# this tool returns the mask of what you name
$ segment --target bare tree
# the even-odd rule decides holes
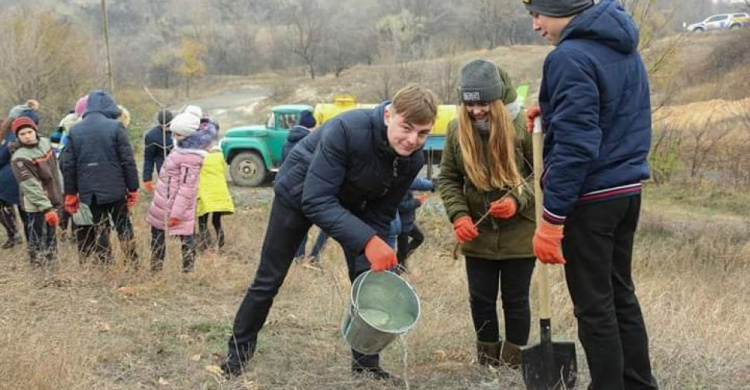
[[[288,23],[287,39],[287,43],[291,52],[297,56],[304,62],[308,69],[311,79],[315,79],[316,73],[316,60],[325,32],[326,13],[322,5],[320,0],[287,0],[282,3],[281,14],[281,18]]]
[[[94,84],[100,74],[90,66],[93,61],[85,44],[88,40],[74,28],[72,24],[56,20],[50,12],[34,12],[27,10],[19,10],[0,19],[0,50],[3,54],[0,58],[0,102],[6,107],[24,102],[28,99],[33,98],[40,101],[45,112],[55,117],[59,116],[71,106],[77,97]]]

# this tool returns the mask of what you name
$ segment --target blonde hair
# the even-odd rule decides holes
[[[478,133],[473,127],[467,108],[463,103],[459,105],[458,119],[458,140],[463,160],[464,169],[470,181],[479,189],[485,191],[510,187],[516,187],[522,180],[516,163],[515,148],[515,128],[512,120],[502,101],[498,99],[490,103],[490,108],[488,118],[489,142],[485,149]]]
[[[124,107],[120,105],[117,106],[120,110],[120,115],[118,119],[123,125],[126,129],[128,128],[131,121],[131,116],[128,110]]]
[[[421,124],[434,123],[437,116],[438,100],[437,95],[431,90],[414,85],[407,85],[396,93],[391,104],[391,108],[396,114],[400,114],[406,122],[414,124]]]

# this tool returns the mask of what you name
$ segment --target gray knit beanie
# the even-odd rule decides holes
[[[528,11],[551,17],[565,17],[579,13],[594,5],[594,0],[522,0]]]
[[[496,65],[490,61],[482,59],[476,59],[465,64],[461,71],[458,100],[462,103],[491,102],[502,98],[504,86]]]

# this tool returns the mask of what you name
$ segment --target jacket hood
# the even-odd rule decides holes
[[[521,111],[521,106],[518,101],[518,96],[515,88],[509,75],[506,71],[499,67],[498,68],[503,85],[503,92],[501,100],[505,105],[514,121]]]
[[[599,4],[594,6],[583,12],[571,21],[569,25],[565,28],[558,42],[558,46],[566,40],[583,39],[596,41],[624,54],[632,53],[637,49],[639,37],[637,28],[632,19],[616,0],[604,0]]]
[[[93,91],[88,97],[86,109],[83,114],[84,117],[93,112],[97,112],[111,119],[116,119],[120,116],[121,112],[114,100],[106,91],[100,90]]]
[[[301,125],[294,125],[291,129],[287,139],[288,142],[295,143],[299,141],[305,137],[310,133],[309,129]]]
[[[211,122],[202,123],[200,128],[193,134],[177,142],[178,147],[184,150],[201,150],[206,151],[211,148],[217,136],[217,129],[215,124]]]
[[[506,71],[499,67],[498,68],[503,85],[503,91],[501,99],[503,103],[507,105],[513,103],[517,100],[517,93],[511,79],[509,75]]]

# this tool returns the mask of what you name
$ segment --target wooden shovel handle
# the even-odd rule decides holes
[[[541,121],[541,117],[537,116],[534,120],[534,127],[532,135],[533,151],[533,160],[535,200],[535,214],[537,227],[541,223],[543,211],[543,195],[541,187],[541,180],[543,168],[543,137]],[[550,319],[550,287],[548,269],[548,265],[540,262],[538,264],[540,315],[540,319]]]

